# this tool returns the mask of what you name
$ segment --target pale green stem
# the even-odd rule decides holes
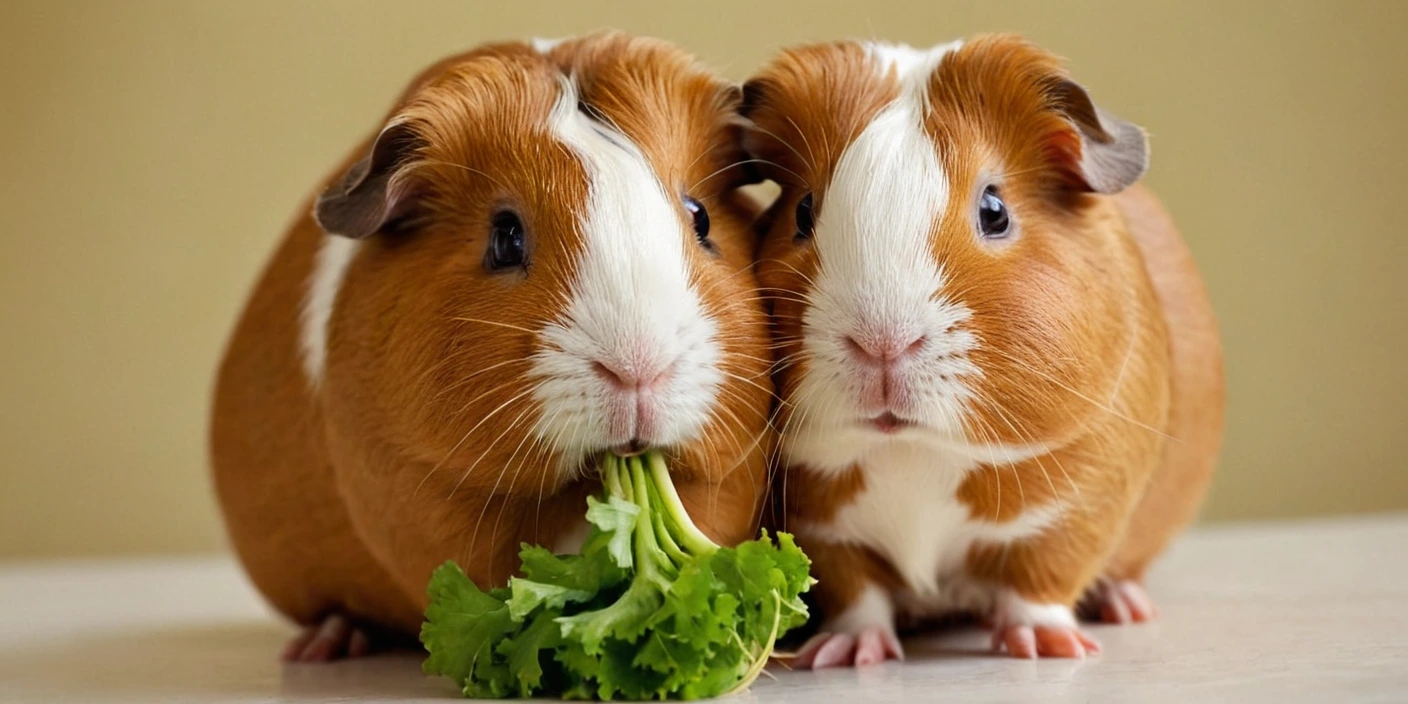
[[[679,529],[682,546],[691,553],[701,557],[710,555],[719,547],[696,527],[686,511],[669,475],[668,469],[662,456],[656,452],[651,452],[646,457],[662,502],[674,525]]]
[[[630,458],[623,461],[633,481],[635,502],[640,508],[636,521],[634,540],[637,580],[644,578],[653,581],[662,592],[668,590],[670,582],[660,571],[660,557],[663,553],[656,540],[651,520],[652,509],[650,502],[650,493],[642,464],[639,458]]]
[[[620,459],[612,453],[603,453],[601,474],[607,498],[615,496],[626,499],[620,480]]]
[[[672,562],[672,567],[682,565],[690,559],[679,546],[667,522],[664,511],[652,511],[652,520],[654,525],[656,538],[660,546],[669,556]],[[653,501],[663,504],[658,487],[651,486],[649,493]]]

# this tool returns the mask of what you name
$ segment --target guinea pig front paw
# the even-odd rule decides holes
[[[880,663],[889,659],[904,660],[902,647],[892,627],[876,625],[863,628],[855,633],[824,631],[814,636],[804,644],[793,663],[794,667],[800,669],[820,669],[832,667],[868,666]]]
[[[282,661],[300,663],[327,662],[345,658],[358,658],[372,653],[372,643],[366,630],[354,626],[348,618],[340,614],[333,614],[324,618],[320,624],[306,628],[286,646],[281,655]]]
[[[1028,659],[1040,657],[1080,658],[1099,653],[1099,643],[1081,631],[1070,608],[1060,604],[1041,604],[1029,602],[1012,592],[1006,592],[999,598],[995,616],[992,643],[993,650],[999,652],[1004,648],[1013,657]]]
[[[1132,580],[1119,580],[1102,578],[1088,590],[1081,604],[1082,616],[1091,620],[1114,624],[1141,623],[1154,620],[1157,616],[1158,611],[1145,589],[1139,583]]]
[[[1011,656],[1026,659],[1034,659],[1038,657],[1079,658],[1099,653],[1099,643],[1075,627],[1052,626],[1007,625],[995,629],[993,637],[993,651],[1001,651],[1004,646]]]
[[[860,592],[840,614],[827,620],[820,632],[805,643],[792,663],[796,669],[816,669],[874,665],[890,659],[903,660],[903,651],[895,631],[895,610],[890,596],[878,587],[870,584]]]

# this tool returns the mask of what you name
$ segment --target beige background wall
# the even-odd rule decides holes
[[[742,78],[783,43],[843,36],[874,36],[924,45],[984,30],[1017,30],[1071,59],[1072,70],[1106,107],[1151,129],[1155,154],[1150,180],[1179,219],[1205,272],[1225,328],[1232,399],[1224,467],[1205,517],[1220,520],[1408,508],[1408,283],[1404,203],[1408,196],[1408,2],[932,2],[509,2],[38,2],[5,0],[0,12],[0,557],[210,549],[222,543],[207,479],[203,446],[209,387],[218,352],[256,271],[308,189],[368,130],[412,72],[442,55],[488,39],[562,35],[607,26],[678,40],[733,77]]]

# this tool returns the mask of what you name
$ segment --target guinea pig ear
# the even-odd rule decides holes
[[[1048,94],[1056,109],[1074,125],[1079,138],[1078,159],[1067,149],[1078,187],[1085,190],[1108,194],[1118,193],[1139,180],[1147,169],[1149,158],[1147,135],[1141,127],[1121,119],[1097,107],[1082,86],[1068,79],[1059,79],[1050,86]]]
[[[395,193],[388,187],[396,170],[415,145],[417,139],[409,126],[403,123],[393,123],[382,130],[374,142],[369,154],[357,162],[318,197],[314,209],[314,219],[327,234],[359,239],[374,235],[405,209],[405,194]]]

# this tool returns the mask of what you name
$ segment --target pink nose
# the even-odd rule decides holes
[[[605,404],[610,433],[619,445],[614,449],[622,455],[635,454],[648,446],[661,421],[658,395],[672,374],[675,365],[634,364],[630,365],[595,361],[592,365],[594,372],[603,379],[611,389]]]
[[[868,336],[858,339],[854,336],[847,336],[844,343],[852,356],[862,363],[874,366],[887,367],[899,360],[917,353],[927,341],[927,336],[910,337],[906,335],[883,335],[879,336]]]
[[[628,392],[653,390],[667,380],[673,367],[667,366],[630,369],[607,364],[597,360],[592,366],[595,372],[616,390]]]

